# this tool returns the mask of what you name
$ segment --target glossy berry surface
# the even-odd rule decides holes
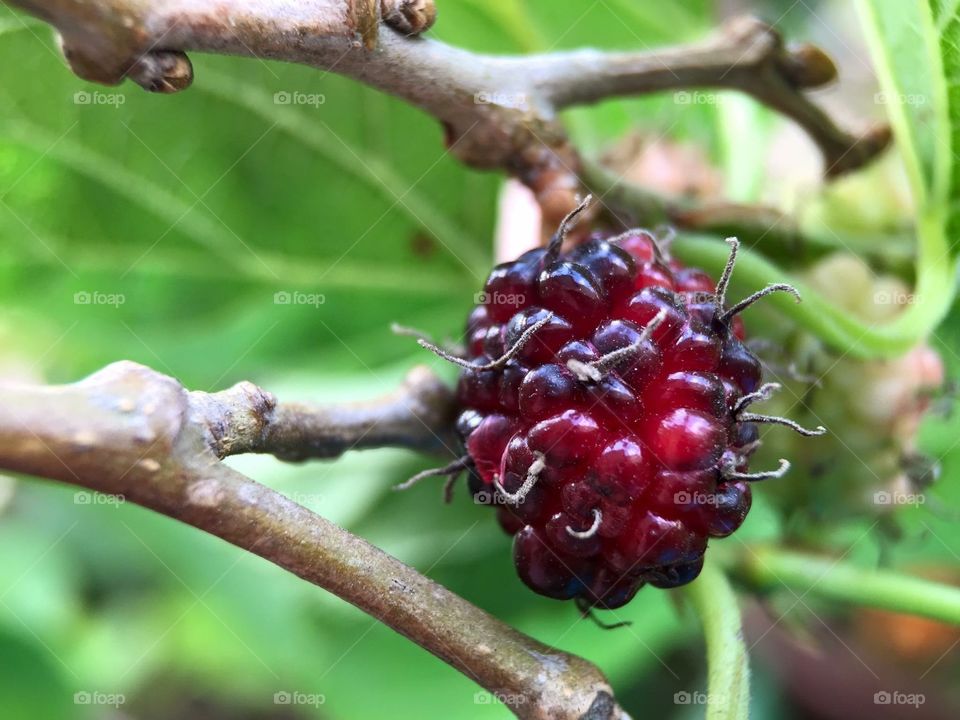
[[[471,487],[477,500],[495,505],[502,527],[514,537],[514,560],[520,577],[532,590],[555,599],[576,599],[587,606],[613,609],[627,603],[644,584],[670,589],[692,581],[702,569],[708,538],[728,536],[741,525],[752,503],[746,462],[759,437],[753,422],[738,420],[740,399],[760,389],[761,365],[744,344],[740,318],[727,318],[717,304],[716,284],[703,273],[663,258],[651,234],[638,230],[612,241],[597,235],[569,252],[539,248],[494,269],[467,324],[468,359],[476,368],[463,370],[457,393],[462,412],[457,426],[471,463]]]

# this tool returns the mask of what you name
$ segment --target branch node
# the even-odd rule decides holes
[[[436,21],[437,11],[434,0],[382,0],[384,22],[393,29],[407,36],[418,35],[430,29]]]
[[[779,64],[780,69],[784,76],[792,86],[798,89],[812,89],[821,87],[836,80],[838,73],[836,66],[831,58],[821,49],[809,43],[803,43],[790,48],[789,52],[782,57]]]
[[[185,53],[173,51],[158,50],[147,53],[139,57],[125,74],[144,89],[151,92],[165,94],[172,94],[188,88],[193,82],[193,68],[191,62]]]

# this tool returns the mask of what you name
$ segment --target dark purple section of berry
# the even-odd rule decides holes
[[[496,506],[499,524],[514,537],[514,558],[521,579],[536,592],[558,599],[578,598],[593,607],[614,608],[627,603],[644,584],[670,589],[692,581],[702,569],[708,538],[728,536],[742,524],[751,504],[750,488],[746,482],[723,479],[731,467],[742,473],[759,437],[755,424],[738,422],[732,411],[738,399],[760,387],[761,365],[744,345],[740,319],[720,322],[713,281],[702,271],[659,260],[652,236],[640,230],[614,242],[597,236],[570,252],[553,257],[539,249],[494,269],[483,291],[482,302],[469,316],[467,330],[470,361],[487,364],[517,343],[532,326],[549,317],[511,360],[493,371],[464,371],[457,391],[463,409],[456,426],[473,464],[469,486],[479,501]],[[662,322],[651,333],[644,330],[660,314]],[[530,476],[537,481],[522,494]]]

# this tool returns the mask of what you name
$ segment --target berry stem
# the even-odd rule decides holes
[[[736,579],[754,590],[764,592],[784,589],[795,595],[803,596],[809,594],[841,602],[916,615],[960,626],[960,588],[931,581],[888,570],[858,567],[826,556],[818,556],[772,547],[745,547],[730,568]]]
[[[697,579],[683,590],[700,618],[706,639],[708,667],[708,700],[706,714],[707,720],[745,720],[749,715],[749,660],[742,633],[741,615],[736,596],[726,575],[714,563],[708,562]]]

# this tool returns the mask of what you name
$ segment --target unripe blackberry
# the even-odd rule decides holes
[[[615,238],[596,236],[566,254],[560,250],[567,226],[575,214],[566,220],[549,248],[531,251],[494,269],[468,322],[468,358],[457,360],[432,347],[464,367],[456,393],[463,410],[457,425],[466,449],[474,496],[497,505],[501,526],[514,536],[514,559],[521,579],[536,592],[557,599],[576,599],[585,607],[617,608],[630,600],[641,586],[674,587],[693,581],[702,567],[708,538],[728,536],[741,525],[751,505],[749,481],[782,475],[788,464],[773,472],[748,474],[747,462],[757,445],[756,423],[781,420],[746,412],[748,405],[767,396],[771,387],[761,387],[761,364],[743,344],[743,328],[737,314],[761,296],[790,286],[772,286],[727,311],[723,300],[738,243],[720,283],[665,257],[652,234],[637,230]]]

